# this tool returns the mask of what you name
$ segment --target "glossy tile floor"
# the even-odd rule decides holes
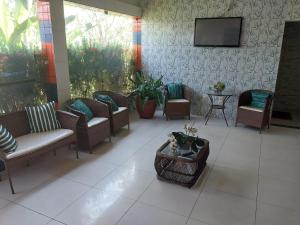
[[[80,153],[80,159],[76,161],[74,152],[67,149],[61,149],[55,158],[51,153],[32,160],[30,167],[20,166],[13,173],[13,180],[17,194],[11,196],[7,180],[0,182],[0,225],[59,225],[63,224],[76,225],[235,225],[300,225],[300,146],[300,130],[274,127],[260,134],[257,130],[246,128],[225,127],[222,120],[210,120],[208,126],[204,126],[203,119],[192,118],[199,130],[199,136],[209,139],[211,152],[208,162],[208,166],[196,185],[190,189],[162,182],[156,179],[153,163],[156,149],[167,139],[167,135],[170,131],[181,130],[186,121],[182,120],[166,121],[158,116],[152,120],[142,120],[133,118],[130,131],[123,129],[112,139],[112,143],[103,143],[95,149],[94,154]]]

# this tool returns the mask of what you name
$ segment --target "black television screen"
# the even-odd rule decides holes
[[[195,21],[194,42],[194,46],[199,46],[220,47],[240,47],[240,39],[242,23],[242,17],[228,17],[226,18],[196,18]]]

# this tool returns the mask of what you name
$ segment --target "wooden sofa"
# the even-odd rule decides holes
[[[76,127],[79,117],[70,113],[63,111],[56,111],[58,121],[60,122],[62,128],[55,130],[47,132],[35,133],[31,133],[29,123],[27,119],[26,111],[20,111],[18,112],[11,113],[1,116],[0,117],[0,123],[16,138],[18,145],[16,151],[12,153],[6,154],[0,149],[0,159],[4,162],[9,181],[12,194],[15,194],[10,173],[10,169],[11,165],[17,161],[22,160],[27,160],[34,155],[39,154],[51,150],[56,154],[57,149],[63,146],[74,144],[76,143]],[[76,157],[78,160],[78,150],[76,147]]]

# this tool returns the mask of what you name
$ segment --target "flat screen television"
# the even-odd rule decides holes
[[[195,19],[194,42],[194,46],[218,47],[240,47],[240,40],[242,24],[242,17],[230,17],[224,18],[218,17],[220,18],[197,18]]]

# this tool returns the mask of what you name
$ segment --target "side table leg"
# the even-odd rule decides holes
[[[222,112],[227,126],[228,128],[228,124],[225,114],[224,109],[222,109]]]
[[[208,120],[209,120],[212,113],[213,108],[211,106],[208,112],[205,117],[206,118],[205,125],[207,125]]]

